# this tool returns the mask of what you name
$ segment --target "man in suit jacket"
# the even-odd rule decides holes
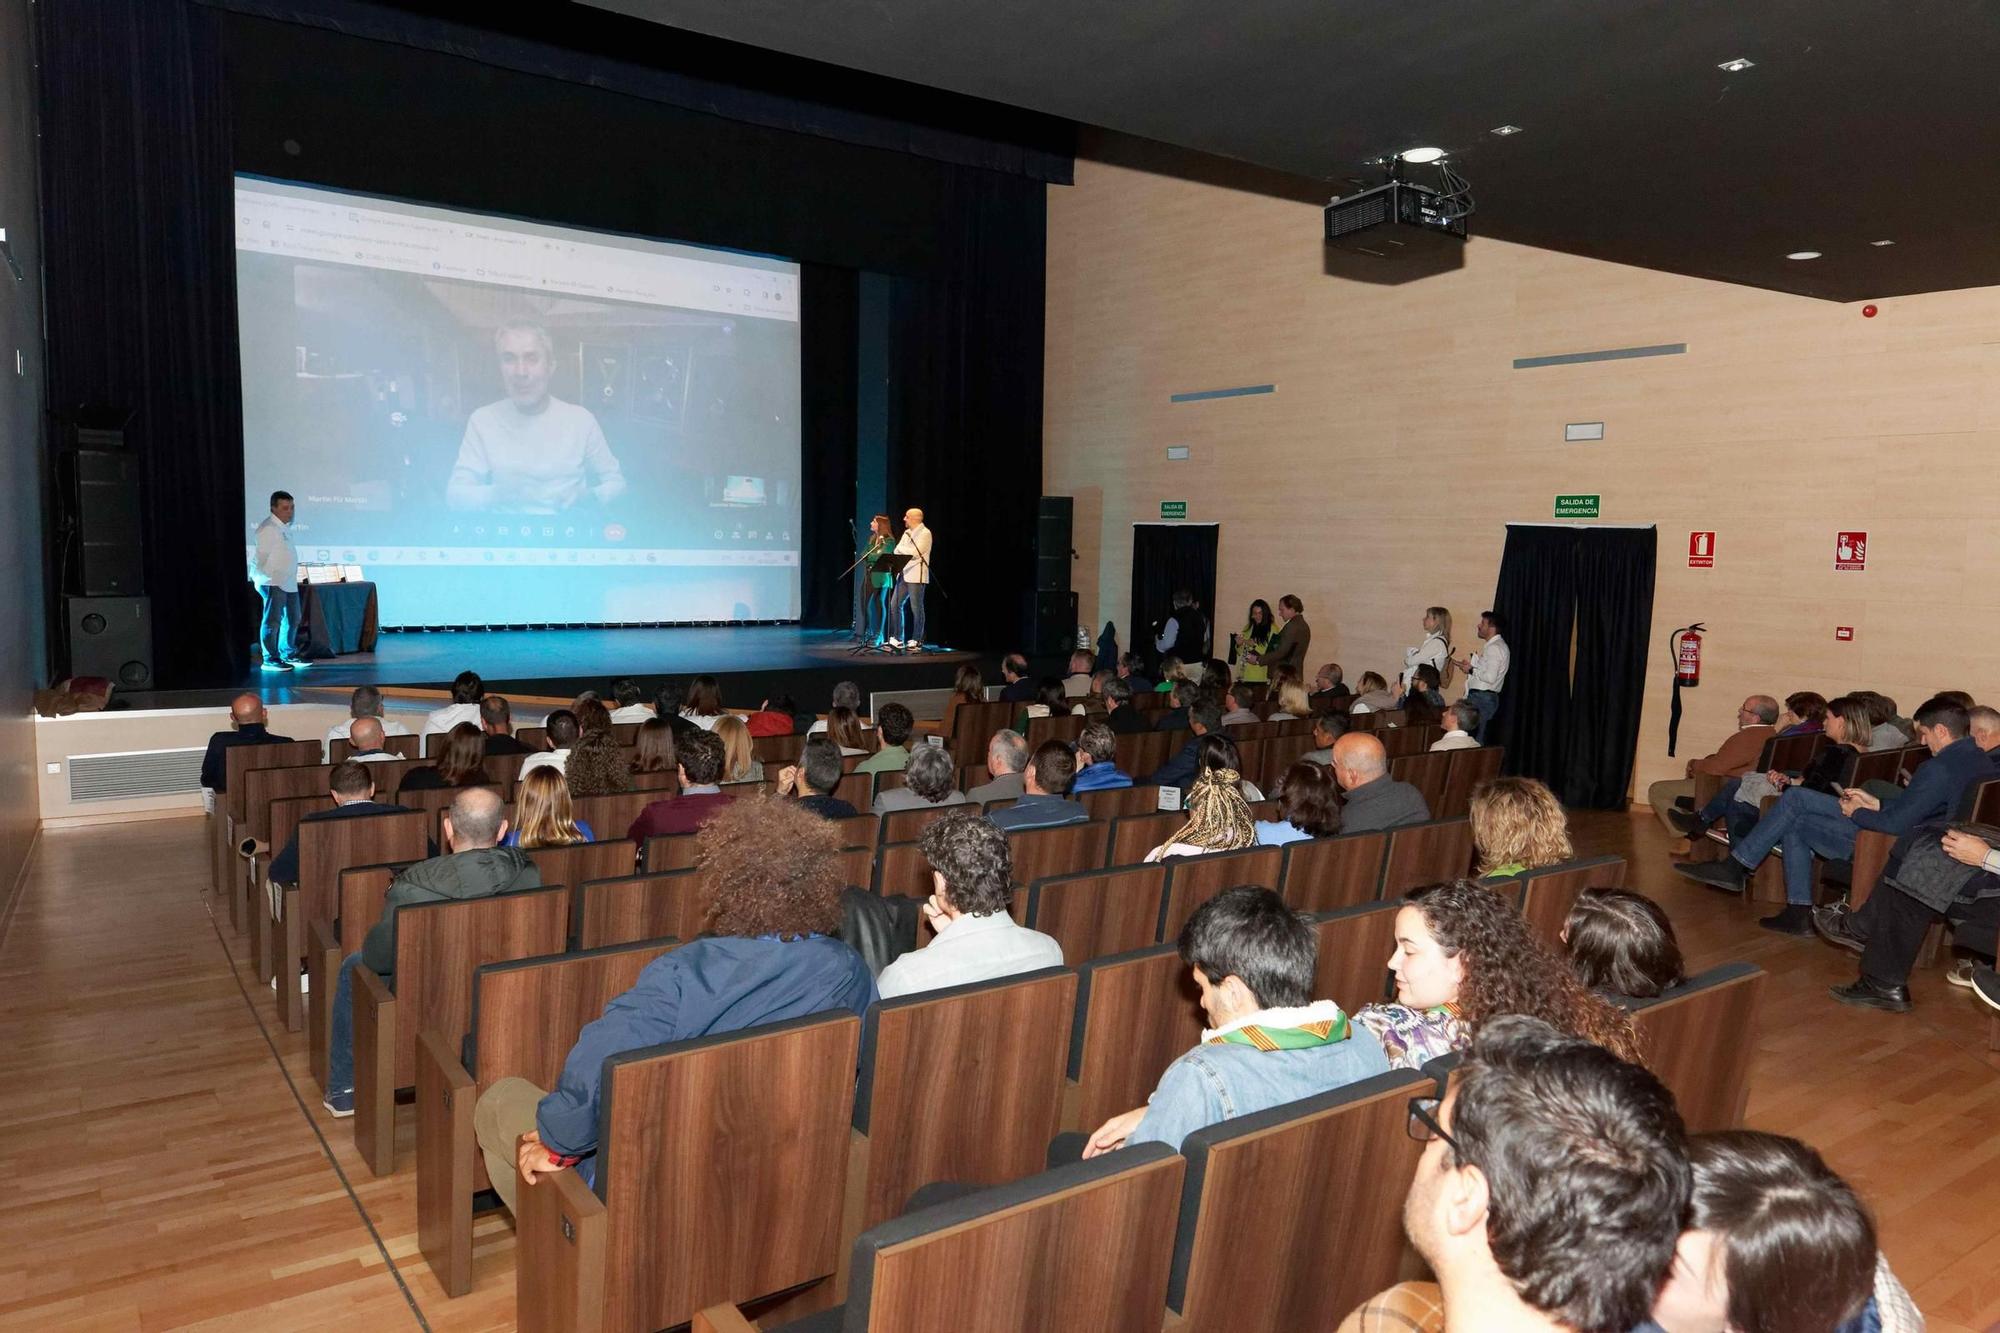
[[[1310,627],[1304,618],[1302,600],[1293,594],[1287,594],[1280,598],[1278,613],[1281,626],[1257,660],[1267,668],[1290,666],[1304,676],[1306,659],[1311,637]]]
[[[258,695],[246,693],[237,697],[231,704],[232,729],[214,733],[209,740],[200,772],[200,784],[211,792],[220,793],[226,789],[226,750],[242,745],[288,744],[292,742],[292,737],[273,734],[267,731],[267,712]]]
[[[367,763],[350,759],[332,768],[329,778],[329,791],[333,803],[331,807],[302,816],[300,823],[349,818],[401,811],[403,807],[390,803],[378,803],[374,799],[376,789],[372,772]],[[271,861],[268,878],[273,884],[292,884],[297,882],[299,873],[299,833],[295,831],[285,847]]]
[[[1759,694],[1747,697],[1736,712],[1737,730],[1712,754],[1688,761],[1685,780],[1658,780],[1649,786],[1648,799],[1661,823],[1677,838],[1683,835],[1669,817],[1679,798],[1694,796],[1696,773],[1735,778],[1749,773],[1757,764],[1765,741],[1776,735],[1774,724],[1778,716],[1779,704],[1773,697]]]
[[[680,794],[648,804],[627,831],[627,838],[640,843],[653,836],[696,832],[710,816],[733,801],[735,796],[720,792],[719,782],[724,764],[724,742],[711,733],[697,729],[678,748]]]

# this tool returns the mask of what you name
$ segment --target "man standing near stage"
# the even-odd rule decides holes
[[[926,640],[925,592],[929,581],[933,533],[925,526],[923,510],[913,507],[904,514],[905,529],[894,551],[910,557],[898,575],[888,612],[888,624],[892,633],[887,646],[921,649]],[[913,634],[907,641],[900,638],[903,626],[903,608],[906,602],[912,606]]]
[[[606,505],[624,493],[626,485],[619,462],[611,452],[595,416],[587,408],[557,399],[548,391],[554,355],[549,334],[537,324],[512,323],[498,329],[494,341],[507,398],[475,409],[468,419],[456,462],[447,485],[446,502],[452,510],[491,510],[548,514],[570,510],[589,495]]]
[[[282,490],[271,493],[269,514],[255,529],[255,552],[250,576],[263,601],[260,641],[265,669],[290,671],[301,650],[300,601],[297,578],[298,558],[289,536],[289,526],[296,510],[293,496]]]

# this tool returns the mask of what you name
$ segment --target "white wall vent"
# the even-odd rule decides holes
[[[68,756],[70,800],[80,802],[196,793],[201,789],[200,770],[206,748],[192,748]]]

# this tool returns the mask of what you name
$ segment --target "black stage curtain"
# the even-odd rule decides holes
[[[131,413],[125,441],[143,460],[142,522],[148,593],[152,596],[156,679],[162,686],[232,683],[247,672],[253,621],[244,547],[240,396],[235,308],[229,99],[214,16],[171,0],[58,0],[40,5],[43,195],[49,408],[56,420],[81,407]]]
[[[1506,771],[1543,780],[1569,806],[1616,809],[1626,802],[1639,724],[1649,646],[1656,552],[1655,529],[1510,525],[1494,605],[1508,620],[1511,661],[1499,726],[1499,741],[1507,746]]]
[[[839,576],[857,554],[852,514],[857,470],[857,350],[859,274],[854,270],[807,264],[801,270],[802,487],[801,624],[843,627],[851,622],[853,580]]]
[[[1182,588],[1192,593],[1210,622],[1211,657],[1219,647],[1226,652],[1227,633],[1236,626],[1226,625],[1216,616],[1215,597],[1219,527],[1213,524],[1137,523],[1133,527],[1133,562],[1131,601],[1133,624],[1123,628],[1122,639],[1127,651],[1137,651],[1152,661],[1155,628],[1172,615],[1172,594]],[[1186,661],[1190,654],[1182,647],[1175,652]]]

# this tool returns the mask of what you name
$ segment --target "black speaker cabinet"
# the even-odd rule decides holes
[[[1067,653],[1072,650],[1078,622],[1078,598],[1074,592],[1057,592],[1039,591],[1026,595],[1026,625],[1027,652],[1033,656],[1050,656]]]
[[[132,596],[145,592],[140,534],[140,478],[138,457],[121,449],[79,448],[74,452],[75,508],[79,545],[76,588],[88,596]]]
[[[149,688],[153,681],[150,598],[138,597],[72,597],[66,598],[71,675],[105,677],[125,689]]]
[[[1070,589],[1073,537],[1074,498],[1064,496],[1043,496],[1039,500],[1037,542],[1036,589],[1046,592],[1065,592]]]

